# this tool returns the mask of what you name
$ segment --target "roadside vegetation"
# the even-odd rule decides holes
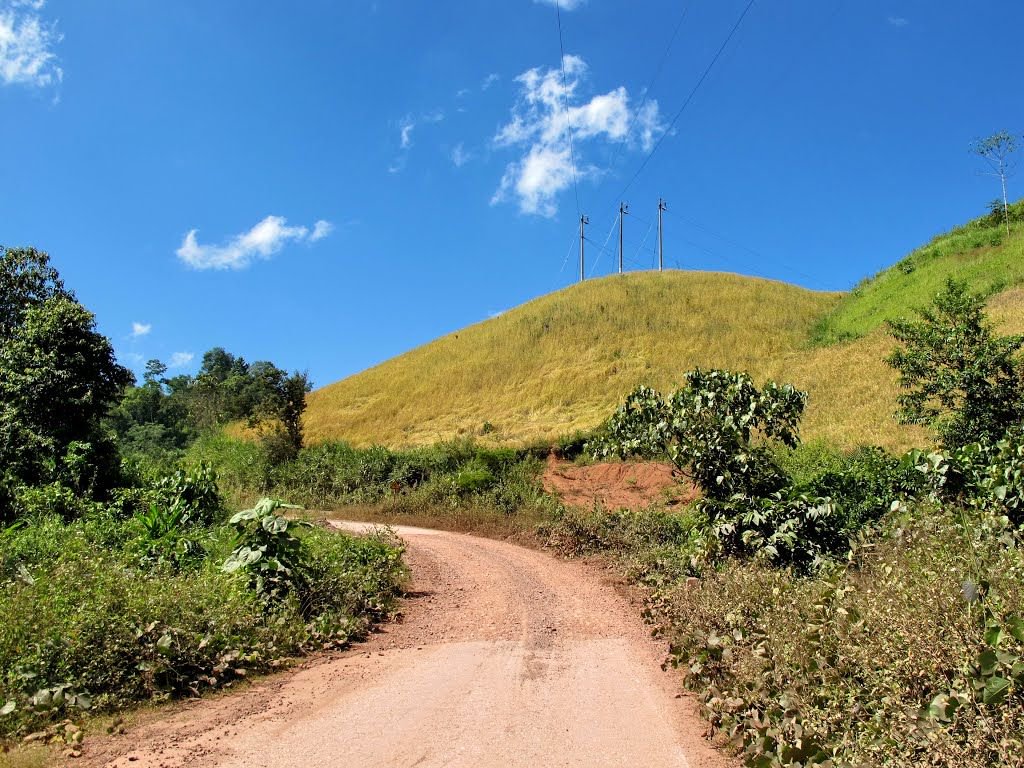
[[[221,688],[306,651],[342,645],[388,614],[404,579],[401,544],[385,534],[360,538],[327,533],[289,503],[350,518],[528,538],[568,556],[600,555],[646,592],[646,615],[670,645],[668,660],[697,697],[714,739],[755,768],[818,766],[1024,766],[1024,336],[1022,272],[1009,261],[1019,249],[1020,202],[951,232],[843,298],[728,275],[631,275],[583,284],[435,342],[352,379],[310,394],[307,377],[212,349],[196,376],[171,378],[156,360],[136,387],[84,310],[36,251],[4,251],[0,306],[8,311],[0,373],[0,450],[5,461],[0,506],[0,737],[37,731],[75,746],[80,730],[52,730],[78,710],[110,711],[133,703]],[[700,492],[689,504],[635,510],[567,507],[543,490],[541,476],[549,453],[585,461],[666,460]],[[61,409],[39,407],[38,391]]]
[[[562,456],[592,460],[666,459],[700,489],[700,499],[684,507],[631,510],[567,508],[541,490],[542,457],[552,446],[499,449],[464,440],[405,450],[322,442],[276,465],[260,442],[215,435],[194,444],[192,458],[211,461],[238,502],[269,492],[350,517],[441,527],[505,537],[533,531],[537,542],[570,557],[595,554],[608,558],[647,594],[647,615],[670,645],[667,663],[681,670],[685,686],[696,693],[715,740],[753,766],[947,766],[1024,765],[1024,554],[1024,465],[1021,337],[1004,335],[986,314],[986,297],[950,280],[917,315],[888,323],[884,361],[898,387],[889,418],[917,426],[927,449],[896,452],[868,445],[846,450],[822,440],[799,440],[809,394],[791,385],[759,381],[744,372],[694,368],[669,393],[638,386],[597,431],[565,438],[553,449]]]
[[[302,440],[300,418],[308,383],[304,374],[289,375],[269,363],[248,364],[217,348],[206,355],[199,376],[165,379],[166,368],[152,360],[142,386],[134,386],[132,374],[116,362],[109,340],[96,332],[94,318],[64,285],[45,254],[31,249],[0,249],[0,696],[0,742],[14,736],[64,744],[74,756],[84,732],[78,723],[85,712],[111,712],[138,702],[197,695],[274,668],[303,652],[340,646],[365,633],[372,622],[387,617],[405,578],[401,544],[384,534],[356,539],[291,520],[281,502],[265,497],[234,515],[224,502],[215,470],[185,456],[192,441],[231,420],[247,419],[267,454],[283,459],[298,454]]]
[[[625,575],[648,589],[650,617],[671,644],[669,663],[683,670],[685,685],[696,693],[717,740],[736,749],[750,766],[948,765],[952,766],[1024,765],[1024,470],[1022,337],[1000,335],[985,318],[982,299],[962,283],[948,282],[918,318],[889,324],[899,347],[887,358],[903,385],[898,418],[932,429],[940,447],[894,456],[874,447],[844,453],[821,443],[797,446],[796,431],[806,395],[786,385],[757,388],[746,375],[719,371],[691,371],[684,387],[665,396],[644,387],[631,394],[591,445],[596,455],[668,456],[700,486],[704,497],[680,514],[657,509],[637,511],[566,510],[543,530],[551,544],[566,554],[605,553],[617,562]]]

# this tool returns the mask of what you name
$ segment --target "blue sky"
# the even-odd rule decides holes
[[[210,346],[307,371],[319,386],[576,280],[577,216],[589,215],[588,275],[613,271],[618,202],[631,206],[624,233],[627,269],[652,268],[657,199],[664,197],[666,265],[757,274],[820,289],[846,289],[938,232],[982,212],[999,188],[967,151],[970,140],[1002,129],[1024,132],[1024,104],[1014,83],[1021,59],[1007,33],[1024,27],[1024,4],[1008,0],[758,0],[690,100],[686,101],[748,3],[744,0],[651,1],[561,0],[563,71],[555,5],[537,0],[369,0],[292,2],[88,0],[0,0],[0,243],[45,249],[131,368],[154,356],[190,373]]]

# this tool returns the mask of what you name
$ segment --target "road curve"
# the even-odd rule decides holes
[[[651,640],[634,608],[593,568],[506,543],[459,534],[399,527],[413,575],[411,594],[403,606],[404,620],[390,624],[354,649],[267,679],[240,693],[189,703],[130,729],[126,735],[89,742],[81,764],[122,768],[297,768],[309,766],[404,767],[626,766],[716,768],[733,764],[708,746],[700,734],[704,727],[687,699],[676,697],[678,681],[658,668],[663,648]]]

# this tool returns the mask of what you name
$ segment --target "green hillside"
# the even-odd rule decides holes
[[[872,278],[867,278],[846,295],[819,321],[814,330],[815,341],[829,343],[861,337],[882,326],[886,320],[906,315],[910,309],[926,305],[949,277],[966,280],[975,291],[993,295],[1007,288],[1024,284],[1024,228],[1020,223],[1024,218],[1024,200],[1010,205],[1011,220],[1017,226],[1008,236],[1003,221],[997,217],[981,217],[939,236]]]
[[[938,238],[847,294],[814,292],[789,284],[728,274],[678,271],[629,273],[581,283],[535,300],[495,318],[463,329],[310,394],[305,427],[309,440],[344,439],[357,444],[415,445],[471,434],[485,442],[515,444],[545,440],[598,425],[637,383],[669,389],[693,366],[746,369],[758,380],[769,378],[791,382],[811,393],[803,430],[805,439],[822,438],[847,447],[868,442],[898,449],[923,441],[924,433],[895,424],[896,378],[883,361],[892,346],[883,322],[927,304],[948,275],[958,276],[992,295],[992,315],[1009,329],[1024,330],[1024,292],[1014,287],[1024,283],[1024,234],[1008,236],[992,220],[979,219]]]

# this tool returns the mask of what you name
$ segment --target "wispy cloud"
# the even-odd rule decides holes
[[[316,242],[328,236],[334,231],[335,227],[331,222],[324,220],[319,220],[315,222],[313,230],[309,237],[310,242]]]
[[[404,150],[410,148],[412,145],[412,133],[416,126],[416,122],[411,117],[407,116],[401,123],[399,127],[400,131],[400,147]]]
[[[327,236],[333,227],[329,222],[321,220],[315,223],[312,233],[306,226],[288,226],[285,218],[280,216],[268,216],[249,230],[232,238],[225,245],[204,245],[197,241],[197,229],[190,230],[175,253],[185,264],[197,270],[216,269],[245,269],[257,258],[268,259],[283,248],[288,242],[317,241]]]
[[[484,91],[488,90],[500,80],[500,76],[496,73],[489,73],[483,80],[481,84],[481,90]]]
[[[554,7],[557,3],[561,11],[572,11],[580,7],[585,4],[586,0],[534,0],[534,3],[548,5]]]
[[[139,338],[148,335],[152,329],[152,325],[147,323],[133,322],[132,325],[132,330],[131,334],[132,338]]]
[[[192,352],[174,352],[171,356],[168,362],[168,369],[179,369],[185,367],[191,363],[195,356]]]
[[[622,86],[581,103],[577,93],[587,73],[587,65],[581,57],[568,55],[563,60],[565,79],[560,68],[533,68],[515,78],[521,89],[510,122],[500,128],[493,141],[499,147],[517,147],[523,150],[521,157],[507,165],[499,186],[491,200],[492,205],[515,197],[522,212],[550,217],[557,212],[556,197],[573,183],[573,153],[575,154],[577,180],[599,175],[599,170],[585,162],[585,152],[588,145],[598,142],[625,143],[648,152],[663,129],[657,101],[649,99],[636,115],[632,115],[627,89]],[[570,149],[570,134],[574,145],[574,153]]]
[[[56,25],[43,19],[40,12],[45,4],[45,0],[9,0],[5,3],[0,3],[0,80],[6,85],[18,84],[38,88],[43,88],[59,84],[64,76],[54,49],[63,37],[56,30]]]
[[[888,24],[895,27],[903,27],[909,25],[909,20],[903,17],[893,16],[888,16],[887,19]]]
[[[460,168],[470,161],[472,158],[472,153],[465,149],[464,145],[461,141],[451,151],[450,156],[453,163],[456,167]]]
[[[446,114],[440,107],[416,116],[410,114],[405,116],[398,124],[399,132],[399,143],[400,153],[388,167],[388,172],[394,174],[401,172],[405,168],[408,154],[413,145],[413,132],[419,125],[428,124],[436,124],[445,120]]]

